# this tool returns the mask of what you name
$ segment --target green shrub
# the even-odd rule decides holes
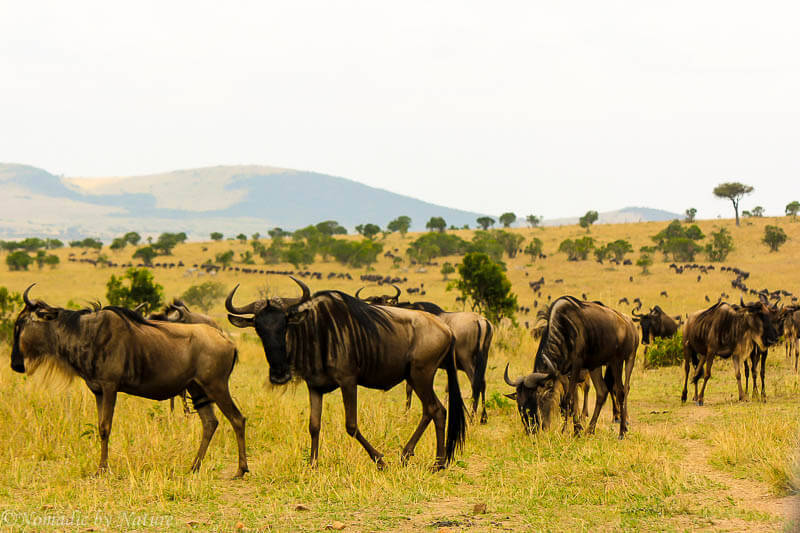
[[[683,360],[682,334],[680,330],[675,335],[669,338],[654,338],[647,350],[645,357],[645,368],[652,368],[679,365]]]
[[[163,287],[155,282],[152,272],[146,268],[129,268],[124,275],[119,277],[112,275],[107,284],[107,292],[106,297],[110,305],[132,308],[142,303],[148,303],[148,308],[153,309],[161,305],[163,298]],[[127,285],[122,283],[127,280]]]
[[[11,343],[14,324],[17,313],[23,308],[23,301],[20,293],[12,293],[5,287],[0,287],[0,342]]]
[[[187,305],[199,308],[204,312],[208,312],[215,302],[223,297],[226,293],[221,282],[214,281],[210,281],[197,285],[193,285],[186,290],[180,297]]]

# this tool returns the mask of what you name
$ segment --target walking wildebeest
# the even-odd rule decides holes
[[[642,344],[648,345],[650,341],[650,337],[657,338],[665,338],[672,337],[678,331],[678,325],[674,319],[668,315],[657,305],[646,314],[638,314],[632,310],[633,321],[639,323],[642,333]]]
[[[376,305],[385,305],[408,309],[428,312],[436,316],[452,330],[456,340],[455,349],[457,369],[466,373],[471,383],[472,397],[472,410],[473,416],[477,411],[478,403],[481,399],[482,407],[480,423],[484,424],[488,421],[485,405],[485,393],[486,385],[485,376],[488,359],[488,355],[493,335],[493,328],[489,320],[477,313],[471,312],[447,312],[437,305],[430,302],[399,302],[398,298],[401,293],[400,289],[394,285],[397,294],[393,296],[386,295],[364,298],[363,301]],[[406,391],[406,409],[410,408],[412,396],[412,389],[411,384],[407,382]],[[358,298],[363,287],[357,291],[355,296]]]
[[[258,300],[241,307],[234,307],[232,300],[238,284],[225,299],[229,322],[238,327],[254,327],[262,342],[269,367],[269,380],[276,385],[287,383],[296,374],[307,383],[310,400],[311,465],[317,462],[323,395],[341,387],[345,414],[347,432],[359,442],[379,468],[384,468],[383,456],[360,433],[357,422],[357,389],[359,385],[375,389],[389,390],[405,379],[410,383],[423,404],[423,415],[416,430],[402,451],[401,459],[404,463],[413,454],[416,444],[430,422],[434,421],[436,432],[436,468],[442,468],[449,463],[463,442],[466,429],[465,413],[458,383],[454,351],[455,339],[449,328],[437,318],[429,314],[392,307],[371,305],[339,291],[319,291],[312,296],[308,287],[298,279],[291,277],[304,292],[299,302],[287,308],[274,305],[271,301]],[[444,409],[433,389],[434,376],[440,365],[446,369],[450,393],[448,410]],[[448,432],[445,439],[445,420]]]
[[[739,401],[746,400],[742,386],[740,364],[751,352],[753,344],[761,351],[778,340],[778,335],[768,308],[761,302],[733,306],[723,302],[718,302],[707,309],[695,312],[689,316],[683,330],[684,366],[685,377],[681,400],[685,403],[688,393],[688,377],[691,363],[697,368],[692,381],[695,387],[694,401],[703,406],[705,388],[710,377],[712,365],[715,357],[732,358],[739,392]],[[697,383],[704,376],[703,385],[699,393]]]
[[[221,332],[209,326],[150,321],[131,310],[112,306],[94,310],[86,309],[75,311],[51,306],[42,301],[28,299],[31,286],[23,292],[24,307],[15,321],[11,365],[13,371],[33,373],[40,366],[49,364],[71,377],[80,376],[95,395],[98,414],[98,430],[101,441],[101,452],[98,471],[106,470],[108,465],[108,445],[117,393],[121,392],[156,400],[164,400],[188,389],[203,426],[202,440],[191,469],[197,472],[218,423],[214,414],[212,402],[217,404],[234,429],[238,442],[239,463],[236,477],[242,477],[248,470],[245,446],[245,420],[230,396],[228,381],[237,359],[236,347]]]
[[[550,307],[548,322],[537,351],[534,363],[534,372],[515,380],[510,380],[506,371],[506,382],[517,389],[517,404],[524,424],[529,428],[538,426],[540,412],[554,412],[553,397],[548,398],[547,393],[556,387],[556,380],[567,386],[565,420],[572,412],[576,433],[581,429],[580,417],[574,408],[575,389],[580,382],[581,371],[586,370],[590,372],[597,396],[594,412],[587,431],[593,433],[601,409],[606,399],[610,383],[620,411],[620,439],[628,431],[628,416],[627,401],[631,376],[638,346],[638,332],[630,318],[597,302],[584,302],[570,296],[561,296]],[[600,370],[603,365],[607,366],[606,379],[602,378]]]

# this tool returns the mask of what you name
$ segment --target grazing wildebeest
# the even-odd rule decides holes
[[[312,296],[304,282],[292,277],[304,292],[300,301],[287,308],[275,305],[270,301],[258,300],[242,307],[234,306],[232,300],[238,284],[225,299],[229,322],[238,327],[254,327],[262,341],[269,366],[269,380],[276,385],[287,383],[296,374],[307,383],[310,400],[311,465],[317,462],[323,395],[341,387],[345,412],[347,432],[359,442],[379,468],[384,468],[383,455],[360,434],[357,422],[357,389],[358,385],[387,391],[404,380],[409,381],[423,404],[423,415],[416,430],[402,451],[401,459],[404,463],[413,454],[416,444],[430,422],[434,421],[436,432],[436,468],[445,468],[463,442],[466,429],[465,413],[458,382],[454,351],[455,340],[451,330],[437,318],[429,314],[394,307],[371,305],[339,291],[319,291]],[[433,389],[434,375],[440,366],[445,367],[450,391],[448,409],[444,409]]]
[[[401,293],[400,289],[394,285],[396,292],[394,296],[385,295],[368,297],[362,300],[374,305],[386,305],[427,312],[436,316],[446,324],[452,330],[456,340],[455,349],[457,369],[466,373],[471,383],[472,397],[472,413],[475,414],[480,400],[482,405],[480,423],[485,424],[488,419],[485,406],[485,393],[486,385],[485,376],[489,351],[493,336],[493,326],[487,319],[478,313],[470,312],[447,312],[436,304],[422,301],[416,302],[399,302],[398,298]],[[406,409],[410,408],[412,397],[412,390],[411,383],[406,384]],[[355,296],[358,298],[363,287],[357,291]]]
[[[697,368],[692,381],[695,387],[694,401],[703,406],[705,388],[710,377],[713,361],[716,356],[725,358],[732,357],[741,402],[746,399],[741,382],[740,362],[750,355],[754,343],[761,350],[765,350],[767,345],[777,343],[778,335],[768,308],[761,302],[733,306],[723,302],[718,302],[707,309],[696,312],[689,316],[683,330],[684,368],[685,377],[681,400],[685,403],[688,393],[688,376],[691,364]],[[704,376],[703,385],[698,395],[698,381]]]
[[[218,424],[211,404],[215,402],[234,428],[238,443],[239,463],[236,477],[241,477],[248,471],[245,446],[245,420],[230,396],[228,381],[237,359],[236,347],[221,332],[208,326],[149,321],[129,309],[111,306],[94,310],[86,309],[75,311],[51,306],[42,301],[32,301],[27,297],[32,285],[23,292],[24,307],[15,321],[11,365],[13,371],[33,373],[43,365],[51,365],[71,377],[80,376],[95,395],[98,414],[98,430],[101,441],[101,452],[98,470],[105,470],[108,465],[108,445],[117,393],[121,392],[156,400],[164,400],[188,389],[203,426],[202,440],[191,470],[197,471]]]
[[[642,343],[648,345],[650,341],[650,337],[657,338],[665,338],[672,337],[678,331],[678,325],[674,319],[668,315],[657,305],[646,314],[638,314],[632,310],[633,321],[639,323],[642,333]]]
[[[572,412],[576,433],[581,430],[580,417],[574,409],[575,389],[581,381],[581,373],[584,369],[590,372],[597,396],[594,412],[587,431],[593,432],[601,409],[607,396],[610,384],[620,411],[620,439],[628,431],[628,416],[627,401],[631,376],[638,346],[638,332],[630,318],[597,302],[584,302],[570,296],[563,296],[555,300],[549,311],[548,322],[537,351],[534,363],[534,372],[515,380],[510,380],[506,372],[506,382],[517,389],[517,405],[526,428],[534,428],[539,425],[540,413],[553,412],[555,407],[543,392],[553,388],[557,379],[567,388],[565,418]],[[603,365],[607,366],[606,379],[602,378],[600,371]]]

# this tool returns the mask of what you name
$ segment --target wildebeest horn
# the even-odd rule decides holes
[[[226,299],[225,304],[226,310],[231,313],[240,315],[247,314],[255,314],[259,309],[259,305],[263,303],[257,300],[243,307],[235,307],[232,302],[233,296],[240,284],[237,284],[229,294]]]
[[[358,289],[354,296],[355,296],[356,299],[360,299],[359,295],[361,291],[366,287],[364,286],[362,286],[362,287]]]
[[[135,312],[139,314],[143,314],[148,303],[144,302],[136,306],[133,310]]]
[[[288,276],[296,283],[300,286],[303,292],[302,298],[299,303],[303,303],[311,299],[311,294],[310,290],[304,283],[293,276]]]
[[[740,303],[741,307],[745,307],[745,305],[743,301],[743,297],[741,295],[740,297]]]
[[[28,296],[29,292],[34,285],[36,285],[36,283],[32,283],[23,293],[23,300],[27,307],[31,307],[32,308],[36,306],[36,303],[32,302],[29,298]]]
[[[636,309],[632,309],[631,314],[636,317],[640,317],[645,316],[642,314],[638,314],[636,313]]]
[[[532,372],[523,378],[524,385],[528,388],[533,388],[537,386],[540,382],[550,377],[547,373],[542,373]]]
[[[544,362],[550,370],[553,375],[559,374],[557,369],[547,356],[543,353],[542,356]]]
[[[391,298],[395,301],[397,301],[401,294],[401,290],[397,285],[393,284],[392,285],[396,291],[396,294]]]
[[[522,381],[523,378],[518,378],[514,381],[510,380],[508,373],[510,363],[507,363],[504,374],[504,379],[505,381],[508,385],[516,388]]]

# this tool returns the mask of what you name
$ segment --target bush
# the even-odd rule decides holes
[[[511,284],[500,265],[492,261],[487,254],[471,252],[466,255],[457,269],[460,279],[448,286],[448,290],[453,287],[460,291],[462,298],[471,300],[473,309],[479,312],[495,323],[506,317],[510,319],[515,323],[514,314],[518,306],[517,297],[511,291]]]
[[[705,250],[710,261],[719,262],[725,260],[730,252],[734,249],[733,238],[728,230],[723,228],[716,232],[711,233],[712,242],[706,245]]]
[[[586,260],[590,251],[594,249],[595,245],[593,238],[587,236],[575,240],[567,239],[560,243],[558,251],[561,252],[566,253],[568,257],[568,261]]]
[[[535,236],[528,244],[524,250],[525,254],[530,256],[530,261],[532,262],[536,260],[543,252],[543,244],[542,240]]]
[[[332,242],[330,248],[330,252],[336,261],[342,264],[357,268],[364,266],[368,267],[376,261],[378,256],[383,249],[383,244],[365,239],[360,242],[336,239]]]
[[[784,244],[788,238],[783,229],[777,226],[767,225],[765,228],[765,233],[762,241],[769,246],[771,252],[776,252],[782,244]]]
[[[211,232],[210,234],[210,238],[214,241],[220,241],[222,240],[224,236],[222,233],[218,232]]]
[[[680,330],[673,336],[668,338],[654,338],[646,351],[644,363],[646,368],[653,368],[678,365],[682,363],[684,358],[682,342],[682,334]]]
[[[469,247],[469,243],[456,235],[436,232],[431,232],[422,235],[414,241],[410,243],[407,253],[410,258],[418,262],[425,263],[436,257],[444,256],[459,255],[466,253]]]
[[[112,275],[107,284],[107,292],[106,297],[110,305],[132,308],[142,303],[147,303],[149,309],[153,309],[161,305],[163,297],[163,287],[154,281],[153,273],[147,268],[129,268],[124,275],[119,277]],[[128,282],[127,286],[123,283],[126,279]]]
[[[234,250],[227,250],[229,251],[217,253],[215,256],[215,262],[220,264],[224,266],[228,266],[233,260],[234,256]]]
[[[191,286],[181,295],[181,299],[188,305],[196,307],[206,313],[213,306],[215,302],[225,296],[225,291],[221,282],[213,281],[208,281],[201,284]]]
[[[136,259],[138,258],[142,260],[145,265],[152,265],[152,260],[157,256],[157,252],[150,246],[146,246],[138,249],[132,256],[132,258]]]
[[[20,250],[10,253],[6,258],[6,262],[10,271],[28,270],[29,265],[35,260],[25,252]]]

